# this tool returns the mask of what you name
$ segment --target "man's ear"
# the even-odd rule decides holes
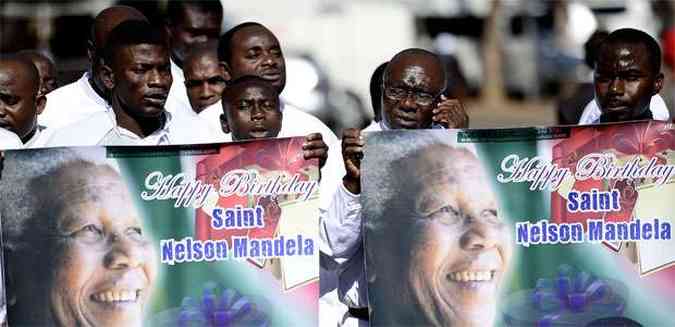
[[[91,64],[92,63],[93,65],[93,61],[96,56],[96,49],[94,45],[92,40],[87,40],[87,56]]]
[[[224,77],[227,82],[231,81],[232,79],[231,70],[229,66],[226,62],[222,61],[219,62],[219,67],[222,71]]]
[[[663,73],[659,73],[656,77],[654,84],[654,91],[652,95],[654,95],[658,94],[661,90],[663,86],[664,79],[664,75]]]
[[[231,131],[226,117],[225,114],[221,114],[220,117],[221,128],[222,130],[225,134],[229,134]]]
[[[45,95],[40,92],[36,98],[36,107],[37,115],[40,115],[44,110],[46,105],[47,99]]]
[[[102,81],[106,87],[107,91],[112,91],[112,90],[115,86],[116,82],[114,74],[112,68],[105,63],[102,63],[101,68],[100,76]]]

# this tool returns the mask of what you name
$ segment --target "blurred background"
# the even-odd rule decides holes
[[[463,100],[471,118],[471,127],[502,127],[565,124],[577,119],[583,106],[593,97],[591,68],[585,63],[586,54],[592,54],[593,45],[587,42],[596,31],[630,27],[643,30],[657,39],[664,50],[666,82],[662,95],[672,110],[675,106],[673,75],[675,1],[623,0],[571,0],[549,1],[516,0],[222,0],[225,16],[222,31],[244,21],[258,21],[270,28],[278,37],[286,56],[288,82],[283,96],[290,102],[322,119],[337,132],[346,127],[365,126],[373,116],[369,88],[370,78],[376,67],[406,47],[421,47],[440,53],[449,70],[449,94]],[[162,25],[166,1],[94,0],[27,1],[3,0],[0,4],[0,52],[11,52],[23,49],[38,49],[52,56],[57,64],[59,86],[74,81],[87,67],[86,40],[93,17],[101,10],[113,4],[124,4],[137,7],[156,24]]]

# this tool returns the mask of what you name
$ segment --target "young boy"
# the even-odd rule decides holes
[[[259,77],[253,76],[243,76],[229,83],[222,96],[223,113],[220,118],[223,132],[231,135],[234,141],[304,135],[299,131],[289,132],[283,131],[281,105],[278,93],[272,84]],[[322,169],[328,157],[328,148],[319,132],[311,132],[306,134],[305,143],[303,147],[305,159],[318,158]]]

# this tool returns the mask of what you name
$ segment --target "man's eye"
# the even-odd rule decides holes
[[[132,72],[136,73],[137,74],[143,74],[147,71],[145,69],[141,68],[135,68],[131,70],[133,71]]]
[[[185,81],[186,88],[193,88],[199,86],[199,81],[195,81],[189,80],[191,81]]]
[[[262,103],[262,108],[266,111],[271,111],[275,109],[275,107],[273,103],[268,101],[266,101]]]
[[[246,102],[240,102],[238,105],[238,109],[242,111],[247,111],[249,110],[251,106],[250,103]]]
[[[629,76],[627,76],[626,79],[627,81],[636,82],[634,81],[639,81],[640,77],[641,76],[631,75]]]
[[[282,53],[280,49],[272,49],[271,48],[270,53],[276,57],[280,57]]]
[[[138,241],[143,241],[144,239],[144,237],[142,229],[139,227],[128,228],[126,235],[129,237],[133,240]]]
[[[96,242],[101,240],[104,238],[104,234],[101,229],[94,225],[86,225],[71,235],[77,238],[89,242]]]
[[[19,97],[7,95],[0,95],[0,101],[1,101],[6,104],[12,106],[10,105],[14,105],[19,102]]]
[[[252,51],[248,51],[245,58],[254,59],[260,56],[260,55],[259,51],[251,50]]]
[[[448,205],[443,207],[432,213],[429,216],[430,219],[435,220],[448,225],[454,224],[460,221],[460,213],[453,207]]]
[[[493,224],[497,224],[501,222],[498,216],[497,210],[493,209],[486,209],[481,212],[481,219],[483,219],[488,222]]]
[[[225,80],[221,77],[212,77],[214,78],[209,78],[207,81],[208,83],[213,85],[218,84],[224,84],[225,82]]]

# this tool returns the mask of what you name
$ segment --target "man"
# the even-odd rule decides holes
[[[381,119],[381,102],[383,77],[384,71],[388,63],[389,62],[384,62],[377,67],[373,73],[370,80],[369,90],[370,90],[371,103],[373,110],[374,116],[373,121],[379,123]]]
[[[23,50],[18,52],[19,55],[24,56],[31,60],[36,67],[38,71],[40,77],[41,83],[41,91],[44,96],[48,94],[58,87],[56,80],[55,63],[51,58],[40,52],[35,50]]]
[[[277,93],[281,94],[285,86],[286,76],[284,56],[279,42],[272,32],[259,23],[247,22],[236,26],[229,30],[219,39],[218,48],[218,57],[225,70],[228,77],[232,79],[237,79],[244,76],[257,76],[271,84]],[[280,106],[282,117],[281,129],[278,135],[287,136],[304,136],[314,133],[320,133],[324,142],[331,148],[335,149],[339,146],[338,139],[331,130],[317,118],[300,110],[286,103],[282,100]],[[333,191],[336,187],[336,179],[328,177],[334,175],[339,176],[343,174],[339,151],[330,151],[326,166],[322,170],[321,208],[327,208]],[[227,135],[226,140],[233,136]]]
[[[223,132],[231,134],[234,141],[292,136],[282,134],[282,118],[283,114],[280,109],[281,102],[275,88],[264,80],[256,76],[245,76],[232,81],[223,93],[221,121]],[[319,158],[319,168],[323,167],[326,161],[328,153],[328,146],[323,142],[321,133],[310,133],[306,138],[303,148],[305,159]]]
[[[190,49],[208,44],[217,42],[220,33],[223,16],[223,9],[220,0],[192,0],[188,1],[169,1],[167,7],[167,15],[166,32],[169,37],[171,49],[171,70],[175,83],[173,83],[167,104],[167,110],[176,115],[190,114],[191,109],[183,79],[184,62]]]
[[[225,71],[223,66],[218,62],[216,44],[209,44],[209,45],[197,48],[190,52],[185,58],[183,71],[185,79],[184,83],[187,90],[187,94],[193,113],[204,120],[215,129],[220,130],[219,118],[222,111],[222,107],[220,103],[221,95],[226,86],[226,82],[229,78]]]
[[[382,118],[380,122],[373,122],[363,132],[396,129],[422,129],[435,127],[450,128],[468,128],[468,118],[461,103],[455,99],[448,99],[443,96],[447,82],[446,73],[438,56],[425,50],[412,48],[401,51],[390,60],[384,71],[381,102]],[[339,297],[350,309],[342,324],[346,326],[367,325],[368,313],[367,287],[363,262],[363,254],[361,228],[361,206],[359,202],[359,195],[361,191],[360,173],[360,163],[363,156],[364,141],[361,137],[361,130],[349,129],[343,133],[342,152],[346,172],[332,202],[327,214],[321,222],[322,250],[339,264]]]
[[[0,182],[0,213],[3,219],[3,244],[5,259],[13,264],[5,266],[8,276],[8,308],[10,325],[27,326],[142,326],[154,288],[158,269],[154,247],[143,227],[143,220],[120,174],[107,164],[91,160],[91,151],[80,151],[72,149],[51,149],[39,152],[15,152],[5,164],[6,174]]]
[[[103,80],[107,89],[111,91],[111,111],[96,113],[83,120],[55,132],[48,142],[50,146],[101,145],[157,145],[209,143],[211,134],[205,133],[206,125],[197,119],[189,120],[185,117],[179,121],[164,109],[165,104],[172,81],[170,69],[169,52],[163,33],[145,21],[130,20],[120,24],[111,32],[104,51]]]
[[[650,119],[669,120],[668,110],[658,94],[663,85],[664,76],[661,72],[661,51],[657,42],[649,35],[641,31],[627,28],[614,31],[602,43],[596,60],[594,77],[595,99],[588,104],[578,124],[586,124]]]
[[[219,38],[218,53],[219,59],[232,80],[247,75],[257,76],[272,84],[278,94],[282,92],[285,86],[286,78],[285,61],[280,43],[276,37],[271,31],[261,24],[253,22],[246,22],[233,27]],[[287,103],[282,100],[280,110],[282,114],[281,129],[279,135],[288,136],[304,136],[314,133],[320,133],[323,141],[327,144],[330,150],[325,165],[321,171],[320,211],[321,215],[325,215],[330,205],[334,193],[338,186],[340,176],[344,176],[344,171],[337,137],[325,124],[315,117]],[[322,254],[321,261],[321,295],[335,288],[337,281],[335,275],[328,273],[328,267],[322,263],[328,262]],[[321,317],[328,316],[322,304]]]
[[[0,57],[0,128],[4,128],[18,135],[22,143],[22,148],[32,148],[42,146],[44,141],[41,130],[37,123],[37,115],[45,105],[46,97],[40,93],[40,77],[37,69],[29,59],[18,55]]]
[[[102,55],[109,33],[122,22],[128,20],[148,21],[139,11],[131,7],[123,6],[114,6],[103,10],[96,17],[92,26],[87,52],[90,64],[89,70],[77,81],[62,87],[49,94],[46,108],[39,118],[39,123],[47,128],[55,129],[83,119],[94,113],[107,111],[109,107],[107,92],[102,79]]]
[[[391,135],[379,134],[368,142],[382,154],[367,158],[369,170],[363,172],[364,178],[369,183],[364,185],[363,214],[367,219],[366,226],[368,275],[372,314],[370,323],[374,326],[492,326],[498,317],[497,302],[512,253],[511,228],[498,214],[497,202],[481,163],[469,149],[456,147],[447,142],[451,135],[446,133],[419,133],[411,132],[393,139]]]

